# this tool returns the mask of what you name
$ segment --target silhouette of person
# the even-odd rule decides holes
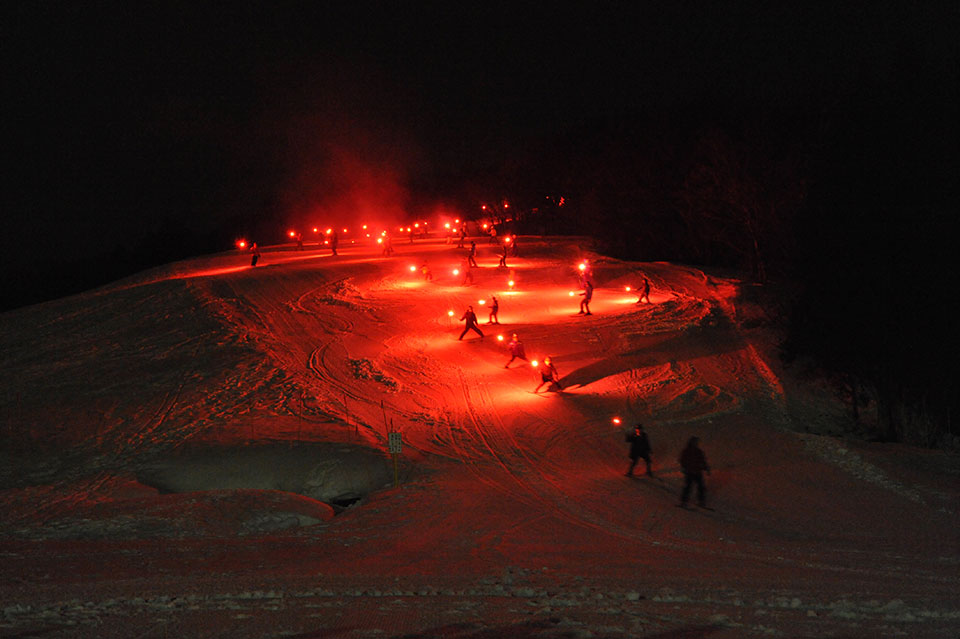
[[[331,244],[330,244],[332,252],[334,256],[338,255],[337,250],[338,245],[339,241],[339,232],[335,230],[334,231],[331,238]]]
[[[477,263],[475,259],[476,254],[477,250],[475,241],[471,241],[471,246],[468,255],[468,261],[469,265],[473,267],[477,267]]]
[[[297,250],[304,250],[302,233],[298,232],[296,236]]]
[[[260,259],[261,255],[260,251],[256,242],[254,242],[250,247],[250,251],[252,252],[251,267],[255,267]]]
[[[650,303],[649,295],[650,289],[650,283],[648,279],[644,275],[644,280],[640,296],[637,303],[638,305],[646,299],[646,303]]]
[[[459,240],[456,248],[464,248],[464,243],[466,236],[466,228],[465,224],[460,227],[459,236]]]
[[[505,364],[505,368],[509,368],[509,365],[516,359],[521,359],[528,362],[525,352],[524,345],[519,339],[516,333],[513,333],[512,338],[508,345],[511,355],[510,360]]]
[[[477,319],[472,306],[468,306],[468,308],[460,319],[460,321],[466,321],[466,325],[458,340],[462,340],[465,334],[470,330],[472,330],[479,334],[482,341],[484,335],[477,325]]]
[[[507,268],[506,260],[508,252],[508,245],[506,241],[502,244],[501,251],[501,255],[499,261],[498,267],[502,267]]]
[[[424,262],[421,267],[421,271],[425,280],[432,281],[432,273],[428,266],[426,262]]]
[[[496,296],[492,296],[492,302],[489,313],[489,316],[487,324],[491,324],[491,323],[499,325],[500,324],[498,318],[499,303]]]
[[[699,437],[692,436],[678,459],[684,475],[684,484],[681,495],[680,507],[686,507],[692,486],[696,483],[698,503],[701,507],[706,507],[705,498],[706,492],[702,473],[710,474],[710,468],[704,453],[699,447]]]
[[[543,365],[540,371],[541,375],[541,382],[536,388],[534,393],[538,393],[539,389],[545,384],[548,384],[547,391],[549,391],[554,384],[560,392],[563,390],[559,380],[559,375],[556,368],[553,364],[551,359],[549,356],[544,358]]]
[[[463,263],[461,267],[463,271],[464,275],[463,280],[461,285],[473,284],[473,277],[472,270],[469,264],[469,259],[463,261]]]
[[[593,283],[589,279],[585,281],[584,288],[584,293],[579,294],[585,299],[581,300],[579,314],[591,315],[589,304],[592,299],[593,291]]]
[[[651,448],[647,434],[644,429],[643,425],[638,423],[635,427],[633,432],[627,434],[626,441],[630,443],[630,447],[629,456],[631,460],[626,476],[633,476],[633,471],[638,459],[644,459],[646,466],[646,474],[652,477],[651,460],[650,456]]]

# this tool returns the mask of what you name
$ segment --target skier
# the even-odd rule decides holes
[[[512,338],[508,345],[511,355],[511,359],[505,364],[505,368],[509,368],[509,365],[516,359],[521,359],[528,362],[523,344],[519,339],[516,333],[513,333]]]
[[[461,285],[465,286],[469,284],[473,285],[473,277],[472,270],[469,263],[469,259],[465,259],[461,267],[462,271],[463,269],[464,277]]]
[[[250,247],[250,251],[252,252],[251,267],[255,267],[257,264],[261,256],[259,249],[255,241]]]
[[[646,276],[644,276],[644,280],[640,296],[637,303],[638,305],[646,299],[646,303],[650,303],[649,295],[650,289],[650,283]]]
[[[339,232],[335,230],[332,235],[331,240],[331,244],[330,244],[333,256],[338,256],[337,249],[339,241]]]
[[[519,257],[519,250],[517,240],[517,235],[513,233],[511,243],[511,255],[515,257]]]
[[[296,236],[297,250],[303,251],[303,248],[304,250],[302,233],[298,232]]]
[[[466,224],[460,227],[459,234],[459,240],[456,248],[464,248],[464,243],[466,236]]]
[[[480,339],[483,340],[484,335],[477,325],[477,319],[472,306],[468,306],[468,308],[460,319],[460,321],[466,321],[466,325],[458,340],[462,340],[465,334],[471,329],[480,335]]]
[[[543,367],[540,372],[542,381],[536,388],[534,393],[538,393],[539,389],[545,384],[548,384],[547,390],[548,392],[553,384],[561,393],[563,389],[559,379],[559,375],[549,356],[544,358]]]
[[[498,315],[499,303],[495,296],[491,296],[492,298],[492,303],[490,309],[489,316],[487,324],[491,324],[491,323],[499,325]]]
[[[585,291],[579,295],[584,297],[580,304],[579,314],[591,315],[589,304],[592,299],[593,289],[592,280],[586,280],[584,285]]]
[[[686,508],[692,485],[696,483],[698,503],[700,507],[706,508],[705,497],[705,489],[703,473],[710,474],[710,469],[704,453],[699,447],[699,437],[692,436],[678,459],[684,475],[684,484],[681,496],[680,506]]]
[[[648,437],[642,424],[638,423],[635,427],[633,433],[626,434],[626,441],[630,443],[630,450],[629,455],[631,462],[628,471],[624,474],[629,477],[633,477],[633,470],[639,458],[644,459],[646,466],[646,476],[652,476],[650,453],[651,449]]]
[[[393,254],[393,250],[391,240],[389,235],[383,237],[383,247],[381,255],[383,257],[388,257]]]
[[[423,274],[424,280],[432,281],[432,273],[429,268],[426,262],[424,262],[421,267],[421,273]]]
[[[499,261],[498,267],[502,267],[507,268],[506,260],[508,253],[508,245],[505,240],[501,248],[501,255]]]
[[[475,259],[476,254],[477,250],[475,241],[471,241],[471,245],[468,256],[468,261],[469,265],[473,267],[477,267],[477,263]]]

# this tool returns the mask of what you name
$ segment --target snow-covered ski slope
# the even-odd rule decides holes
[[[320,248],[269,247],[253,269],[246,254],[228,253],[169,265],[91,292],[0,315],[0,412],[4,445],[0,521],[0,636],[423,637],[957,637],[960,627],[957,458],[946,453],[841,440],[809,433],[843,417],[838,403],[790,378],[776,357],[774,332],[734,278],[670,263],[624,263],[589,252],[586,239],[520,237],[520,254],[498,269],[498,248],[481,239],[473,286],[461,286],[464,250],[442,241],[397,242],[389,259],[372,246],[341,244],[337,258]],[[698,435],[713,470],[707,481],[709,510],[675,508],[682,483],[677,455],[691,435]],[[626,429],[642,420],[651,438],[655,478],[628,479]],[[531,361],[552,357],[565,391],[531,393],[541,379],[535,367],[518,360],[505,370],[510,335],[517,332]],[[589,316],[579,315],[577,264],[588,258],[596,286]],[[486,337],[459,336],[466,305],[473,305]],[[387,451],[387,430],[400,431],[404,447],[395,467]],[[645,275],[652,282],[651,304],[638,304],[635,291]],[[498,296],[500,325],[486,325],[491,294]],[[433,271],[432,282],[419,274],[423,262]]]

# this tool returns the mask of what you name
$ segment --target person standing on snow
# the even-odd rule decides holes
[[[523,344],[519,339],[516,333],[513,333],[511,341],[507,344],[511,354],[511,359],[505,364],[505,368],[509,368],[509,365],[516,359],[521,359],[528,362]]]
[[[491,296],[492,298],[492,303],[490,309],[489,316],[487,324],[493,324],[500,325],[498,318],[499,302],[495,296]]]
[[[466,236],[466,227],[465,223],[460,227],[459,234],[459,240],[456,248],[464,248],[464,243]]]
[[[680,506],[686,508],[692,485],[696,483],[698,503],[700,507],[706,508],[705,497],[705,489],[703,473],[710,474],[710,468],[704,453],[699,447],[699,437],[692,436],[678,459],[684,475],[684,484],[681,496]]]
[[[543,367],[540,372],[542,381],[536,388],[534,393],[538,393],[539,390],[544,384],[548,384],[547,391],[549,391],[552,385],[556,385],[558,391],[562,392],[563,388],[559,380],[559,374],[550,357],[549,356],[544,358]]]
[[[463,280],[461,284],[462,286],[471,285],[473,284],[473,277],[472,270],[469,264],[469,260],[468,259],[463,262],[461,267],[464,273]]]
[[[477,325],[477,319],[472,306],[468,306],[468,308],[460,319],[460,321],[466,321],[466,325],[458,340],[462,340],[465,334],[471,329],[480,335],[480,339],[483,340],[484,335]]]
[[[334,231],[331,238],[330,244],[333,256],[338,256],[337,249],[339,241],[339,232],[335,230]]]
[[[589,279],[585,281],[584,288],[584,293],[579,294],[584,297],[580,304],[579,314],[591,315],[589,304],[592,299],[593,291],[593,286],[592,281]]]
[[[261,255],[260,251],[256,242],[255,242],[250,246],[250,250],[252,254],[251,263],[251,267],[255,267],[260,259]]]
[[[646,276],[644,276],[644,280],[640,296],[637,303],[638,305],[646,299],[646,303],[651,303],[649,298],[650,288],[650,283]]]
[[[630,443],[630,450],[629,455],[631,462],[628,471],[624,474],[629,477],[633,477],[633,471],[638,459],[644,459],[646,466],[646,475],[652,477],[651,461],[650,457],[651,449],[648,437],[642,424],[638,423],[635,427],[633,432],[626,435],[626,441]]]
[[[508,253],[508,245],[505,240],[501,248],[501,255],[498,266],[499,267],[507,268],[506,260]]]
[[[469,265],[473,267],[477,267],[477,263],[475,259],[476,251],[477,253],[476,245],[475,241],[471,241],[471,246],[468,255],[468,261]]]

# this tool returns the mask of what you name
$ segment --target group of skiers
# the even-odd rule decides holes
[[[684,483],[681,493],[679,506],[686,509],[692,488],[696,485],[698,505],[702,508],[708,508],[706,504],[706,491],[703,474],[710,475],[710,468],[704,452],[699,446],[699,438],[694,436],[689,439],[678,459],[684,477]],[[644,460],[646,468],[646,475],[652,478],[651,456],[652,450],[648,436],[642,424],[637,423],[632,432],[626,435],[626,441],[630,444],[629,457],[631,461],[625,476],[633,477],[634,468],[640,459]]]

